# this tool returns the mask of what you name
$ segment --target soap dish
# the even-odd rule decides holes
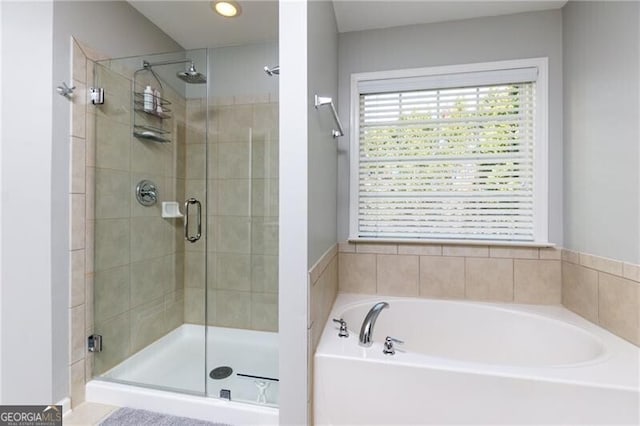
[[[180,218],[184,216],[184,215],[180,213],[179,207],[179,203],[175,201],[168,202],[162,202],[162,218]]]

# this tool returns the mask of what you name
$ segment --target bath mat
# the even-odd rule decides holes
[[[173,416],[160,413],[137,409],[129,408],[124,407],[115,411],[108,417],[101,422],[99,426],[230,426],[222,423],[216,423],[195,419]]]

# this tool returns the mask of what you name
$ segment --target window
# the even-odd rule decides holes
[[[544,244],[547,238],[547,59],[542,58],[447,67],[357,74],[352,75],[352,107],[350,221],[350,239],[472,241]]]

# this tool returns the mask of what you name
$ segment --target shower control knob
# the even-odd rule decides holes
[[[340,327],[339,330],[338,336],[341,338],[345,338],[349,336],[347,325],[346,321],[344,319],[340,318],[341,319],[333,319],[333,322],[338,323]]]
[[[403,344],[404,342],[398,339],[388,336],[387,336],[383,345],[383,354],[388,355],[394,355],[395,353],[395,349],[394,344]]]
[[[142,180],[137,184],[136,189],[136,198],[139,203],[144,206],[151,206],[157,203],[158,199],[158,190],[156,184],[148,180]]]

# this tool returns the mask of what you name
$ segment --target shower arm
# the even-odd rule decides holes
[[[161,81],[159,77],[155,72],[152,67],[184,63],[193,63],[192,59],[186,59],[182,60],[174,60],[162,61],[153,63],[143,60],[143,68],[139,69],[134,72],[134,91],[136,86],[136,74],[142,71],[147,70],[151,72],[158,83],[161,89],[164,91]]]
[[[143,67],[146,68],[150,68],[154,66],[159,66],[176,64],[185,63],[193,63],[193,60],[189,59],[186,59],[182,60],[173,60],[163,61],[151,63],[145,60],[143,62]]]

